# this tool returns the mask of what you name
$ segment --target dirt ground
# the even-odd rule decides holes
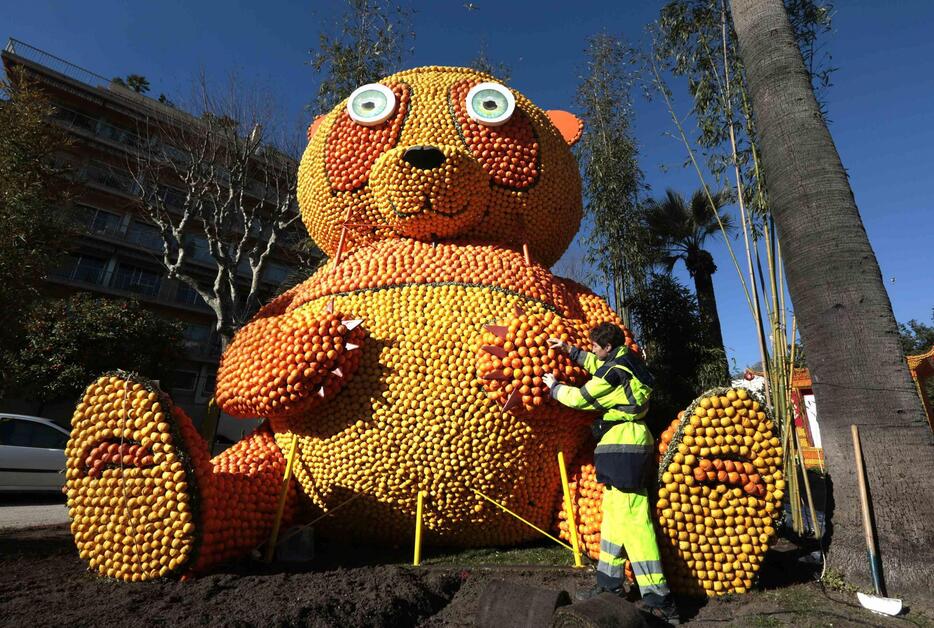
[[[445,555],[426,547],[427,564],[417,569],[406,565],[411,548],[383,549],[338,546],[319,541],[317,557],[309,563],[264,565],[250,560],[231,565],[217,573],[185,582],[167,581],[133,584],[112,581],[88,572],[78,555],[65,525],[0,532],[0,626],[129,626],[172,625],[223,626],[475,626],[480,597],[491,581],[504,580],[570,591],[592,584],[592,574],[563,566],[501,564],[517,560],[565,558],[545,547],[514,551],[482,551]],[[907,615],[893,620],[873,615],[859,607],[853,592],[828,589],[813,580],[814,569],[798,561],[803,551],[786,543],[772,550],[762,572],[759,591],[694,605],[682,600],[681,609],[691,626],[901,626],[934,624],[930,601],[910,609]]]

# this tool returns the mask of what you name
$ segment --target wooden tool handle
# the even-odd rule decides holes
[[[857,425],[851,425],[852,438],[853,440],[858,483],[859,494],[861,505],[862,517],[867,547],[870,554],[875,554],[875,540],[870,517],[868,497],[859,432]]]

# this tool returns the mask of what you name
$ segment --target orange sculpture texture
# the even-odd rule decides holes
[[[221,360],[216,389],[216,403],[230,415],[269,419],[257,432],[213,460],[186,415],[155,387],[132,377],[111,373],[91,385],[76,410],[68,452],[67,489],[74,536],[82,557],[103,575],[133,581],[206,571],[223,560],[244,555],[268,538],[274,520],[288,450],[297,438],[293,480],[286,497],[286,525],[300,510],[311,516],[335,511],[317,525],[320,532],[370,542],[405,543],[413,536],[417,492],[426,491],[424,522],[426,543],[462,546],[510,544],[535,539],[537,533],[484,501],[474,491],[485,493],[541,528],[557,528],[564,517],[556,452],[562,451],[570,465],[585,551],[595,557],[599,547],[600,486],[593,481],[590,414],[568,410],[550,399],[540,377],[550,371],[566,382],[583,383],[587,375],[544,342],[552,335],[586,347],[588,330],[602,321],[622,323],[606,303],[583,286],[549,273],[578,230],[582,211],[580,178],[569,144],[581,134],[580,124],[569,113],[544,111],[489,76],[464,68],[424,67],[396,74],[359,90],[309,129],[309,142],[300,166],[298,194],[305,226],[330,261],[305,282],[273,300],[237,333]],[[639,350],[627,330],[627,345]]]

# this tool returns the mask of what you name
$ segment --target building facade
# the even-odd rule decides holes
[[[221,343],[215,331],[215,316],[196,291],[184,282],[167,278],[162,262],[162,238],[158,229],[140,210],[138,191],[128,168],[134,156],[150,139],[139,134],[153,116],[186,115],[163,103],[22,42],[10,39],[1,57],[8,77],[14,67],[22,68],[27,76],[39,84],[56,108],[52,122],[67,132],[74,142],[59,159],[74,175],[73,205],[84,232],[66,255],[66,262],[49,274],[48,293],[64,296],[79,290],[114,298],[135,298],[162,316],[183,322],[185,353],[168,380],[159,384],[199,423],[212,396]],[[274,249],[263,273],[261,295],[265,299],[271,297],[294,268],[295,258],[288,246],[304,236],[300,222],[283,245]],[[204,237],[190,233],[184,240],[189,273],[210,278],[217,270]],[[183,190],[165,185],[164,200],[169,209],[181,206]],[[72,408],[49,408],[49,417],[63,422]],[[224,421],[220,432],[234,440],[242,429]]]

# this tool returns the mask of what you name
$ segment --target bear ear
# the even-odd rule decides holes
[[[580,138],[583,131],[583,122],[573,114],[562,110],[547,110],[546,114],[568,144],[573,146]]]
[[[310,142],[318,128],[323,121],[326,115],[318,115],[309,127],[307,131],[307,138]]]

